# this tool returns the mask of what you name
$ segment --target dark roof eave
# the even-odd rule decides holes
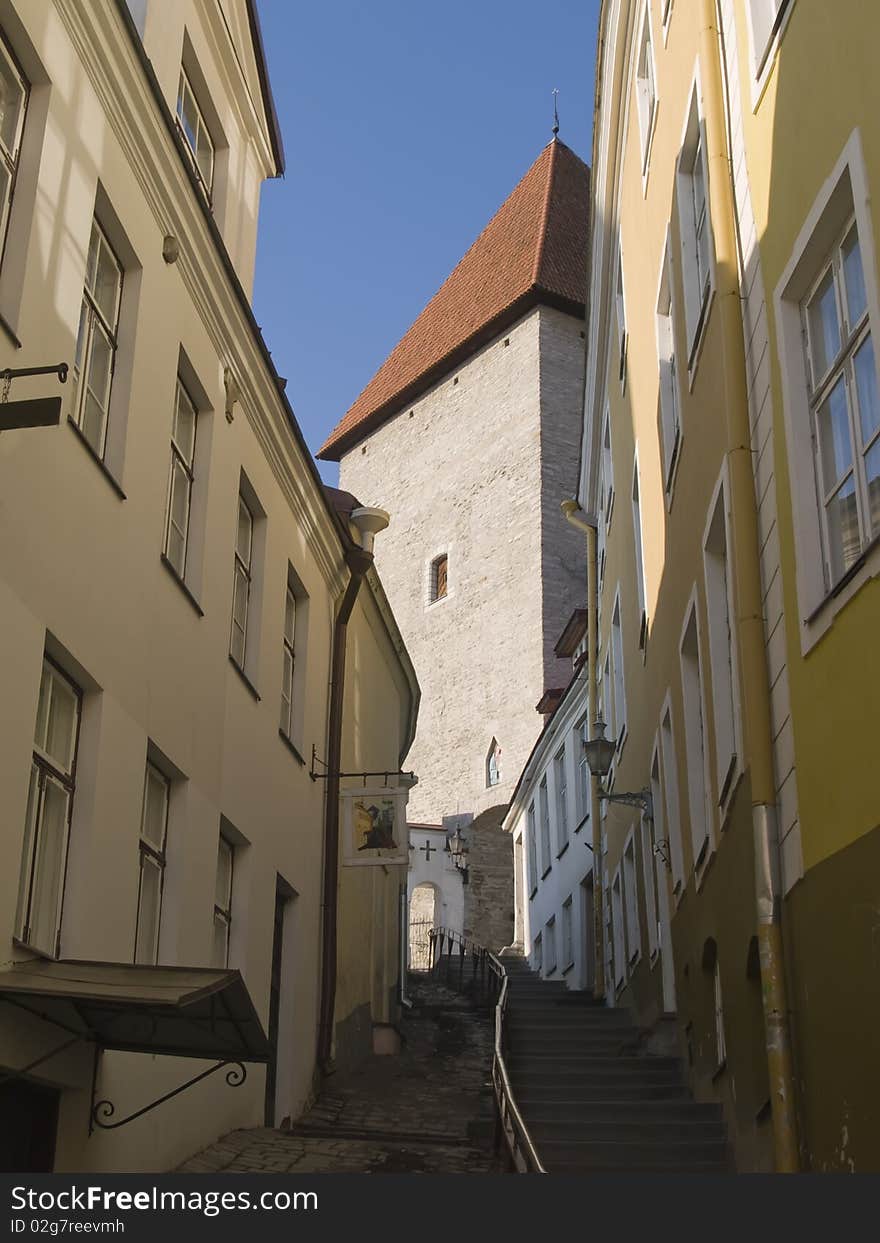
[[[533,286],[473,334],[424,371],[413,381],[347,431],[334,438],[333,435],[315,455],[319,460],[339,462],[342,456],[414,400],[422,395],[452,369],[460,365],[495,337],[530,310],[539,305],[552,307],[581,319],[585,319],[586,311],[585,304],[537,286]]]

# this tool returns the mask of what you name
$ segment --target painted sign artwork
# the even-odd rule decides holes
[[[389,788],[346,791],[341,793],[345,843],[344,862],[350,865],[408,863],[405,826],[406,791]]]

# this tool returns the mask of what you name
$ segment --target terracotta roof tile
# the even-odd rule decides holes
[[[546,302],[583,316],[586,294],[589,169],[572,150],[555,139],[543,151],[329,436],[317,456],[334,461],[440,377],[532,306]]]

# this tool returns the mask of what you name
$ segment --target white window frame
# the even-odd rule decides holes
[[[664,488],[668,506],[671,502],[682,444],[682,407],[679,370],[677,360],[674,307],[672,253],[668,227],[659,274],[656,318],[661,444],[664,478]]]
[[[697,594],[694,588],[687,606],[679,646],[689,813],[694,869],[698,883],[714,847],[713,823],[707,727],[705,668],[703,655]],[[696,664],[693,663],[693,653],[685,651],[692,628],[694,639]]]
[[[447,547],[434,554],[429,560],[427,564],[426,589],[427,593],[427,607],[439,605],[449,599],[451,594],[449,573],[450,569],[450,551]],[[439,586],[439,566],[445,559],[446,565],[446,582],[443,594],[438,594]]]
[[[622,392],[625,388],[626,382],[628,337],[627,328],[625,284],[624,277],[622,240],[618,240],[617,267],[615,294],[615,302],[618,337],[619,354],[618,363],[618,376]]]
[[[880,383],[879,337],[880,306],[870,193],[859,127],[853,129],[837,161],[810,208],[774,294],[782,379],[783,410],[790,477],[802,480],[815,478],[815,458],[810,410],[809,378],[805,361],[800,305],[847,218],[854,217],[859,237],[870,327]],[[823,522],[815,489],[802,486],[791,491],[801,652],[805,656],[832,626],[836,617],[862,587],[880,572],[880,541],[874,540],[836,586],[828,587]]]
[[[486,764],[486,788],[490,789],[500,785],[502,780],[501,759],[502,750],[494,735],[487,755]],[[494,761],[494,775],[493,772],[493,759]]]
[[[22,139],[29,101],[30,85],[21,68],[2,30],[0,30],[0,57],[6,71],[21,90],[22,97],[15,125],[9,141],[5,141],[0,131],[0,165],[4,165],[8,181],[3,196],[0,200],[0,264],[2,264],[14,196],[21,150]]]
[[[660,947],[656,858],[654,848],[654,833],[656,825],[643,814],[640,819],[640,829],[642,864],[649,959],[652,964],[656,961]],[[657,803],[653,806],[657,815]],[[662,806],[660,812],[662,829]]]
[[[706,134],[701,105],[702,94],[698,67],[694,74],[682,133],[676,177],[676,194],[678,205],[681,252],[681,268],[688,342],[687,361],[689,380],[692,384],[707,323],[715,287],[715,254],[709,192],[709,175],[706,157]],[[697,202],[695,171],[699,162],[703,191],[702,202]],[[701,251],[700,240],[705,237],[705,256]]]
[[[574,965],[573,909],[573,894],[569,896],[562,904],[562,968],[563,974]]]
[[[228,969],[232,918],[232,906],[235,864],[235,846],[221,833],[218,843],[218,852],[213,911],[214,938],[212,942],[212,966],[219,969]],[[228,883],[221,888],[222,871],[221,862],[225,855],[228,860]],[[216,952],[218,930],[223,937],[224,951],[222,955],[223,962],[218,962]]]
[[[723,1000],[720,971],[720,959],[716,949],[713,973],[714,1013],[715,1023],[716,1047],[716,1070],[719,1070],[725,1066],[727,1058],[723,1006]]]
[[[298,601],[293,588],[288,580],[285,593],[284,621],[282,632],[282,675],[280,728],[287,739],[292,741],[294,732],[294,680],[296,665],[296,630],[298,607]]]
[[[655,779],[661,792],[661,802],[670,856],[670,868],[673,884],[673,896],[677,903],[684,894],[685,876],[680,790],[678,775],[678,754],[676,744],[671,695],[668,691],[661,710],[658,737],[656,775],[652,766],[652,789]]]
[[[643,191],[646,189],[650,158],[658,108],[656,66],[654,51],[650,0],[645,1],[637,53],[635,77],[635,90],[639,129]]]
[[[245,497],[239,491],[234,558],[234,578],[230,644],[230,656],[238,669],[244,673],[248,652],[248,625],[253,577],[253,561],[255,516]],[[247,517],[249,534],[246,549],[242,549],[240,538],[242,516]],[[241,619],[236,619],[236,605],[240,598],[240,592],[244,594],[243,615]],[[240,659],[236,652],[235,638],[238,631],[241,635],[241,652]]]
[[[76,767],[82,711],[82,690],[53,662],[45,656],[42,667],[30,775],[25,830],[23,838],[15,934],[18,941],[39,953],[51,957],[60,956],[60,940],[71,823],[76,787]],[[56,688],[75,702],[71,728],[67,738],[67,759],[50,754],[40,737],[41,730],[47,732]],[[60,835],[55,844],[53,855],[56,884],[41,897],[44,883],[40,874],[48,852],[44,844],[47,831],[45,818],[47,789],[67,800]],[[41,912],[44,905],[51,925],[46,938],[39,938],[35,924],[41,921]]]
[[[171,785],[171,780],[149,759],[146,764],[139,839],[139,874],[133,962],[137,963],[156,964],[159,960],[159,946],[162,917],[162,908],[167,860],[166,854]],[[145,956],[140,944],[140,933],[145,870],[154,868],[158,873],[158,886],[156,924],[152,942]],[[151,777],[161,784],[164,794],[162,839],[159,845],[149,839],[145,829],[148,800],[147,796]]]
[[[749,47],[749,57],[752,79],[752,109],[757,109],[772,71],[778,49],[795,6],[795,0],[748,0],[746,6]],[[765,18],[762,30],[756,20],[755,6],[759,6],[770,18],[768,23]]]
[[[591,814],[591,792],[590,781],[591,775],[586,753],[583,744],[589,740],[590,722],[586,713],[576,724],[574,730],[574,743],[577,760],[577,781],[576,785],[577,793],[578,829],[588,820]]]
[[[97,219],[93,218],[91,229],[75,353],[74,375],[77,388],[74,409],[74,423],[97,458],[103,462],[105,455],[118,343],[119,321],[125,272],[122,263]],[[90,288],[89,268],[94,245],[95,250],[94,275],[97,274],[101,258],[106,255],[118,274],[112,317],[108,318],[98,303],[94,288]],[[106,372],[106,396],[102,403],[98,392],[90,384],[91,370],[95,357],[95,345],[101,341],[106,345],[108,357]],[[101,414],[100,433],[96,444],[86,429],[86,404],[90,395]]]
[[[725,463],[715,487],[703,536],[703,554],[711,692],[715,741],[716,785],[719,807],[723,810],[729,803],[741,765],[741,721],[738,681],[737,643],[731,557],[732,541],[730,516],[728,471]]]
[[[609,650],[611,666],[611,676],[614,710],[614,728],[616,732],[617,753],[621,753],[627,734],[627,716],[623,634],[622,629],[622,608],[619,583],[615,592],[612,610],[609,637]]]
[[[194,468],[198,426],[198,410],[183,381],[178,374],[175,392],[175,408],[172,422],[171,451],[163,552],[165,559],[180,579],[185,581],[189,543],[192,496],[195,477]],[[187,453],[187,446],[180,442],[178,435],[178,418],[183,402],[188,407],[192,417],[192,443]],[[186,500],[184,525],[181,529],[174,521],[174,501],[176,480],[182,480]],[[171,552],[171,541],[172,529],[179,533],[182,549],[181,565],[177,565]]]
[[[528,881],[530,899],[534,898],[538,888],[539,880],[537,849],[537,833],[536,814],[534,801],[532,801],[527,810],[527,825],[526,829],[527,849],[527,857],[529,874]]]
[[[175,115],[178,131],[184,140],[196,178],[209,204],[212,202],[217,147],[189,75],[185,67],[181,65]],[[191,139],[184,122],[183,110],[187,92],[196,116],[196,132]],[[202,135],[206,136],[210,159],[208,174],[199,160],[199,140]]]
[[[545,773],[539,785],[538,798],[538,811],[541,840],[541,862],[542,866],[541,879],[545,878],[552,866],[550,838],[550,820],[548,783],[547,774]]]
[[[545,962],[545,974],[549,976],[556,972],[558,965],[558,952],[556,932],[556,918],[554,914],[547,921],[544,928]]]
[[[674,2],[674,0],[660,0],[660,11],[662,27],[662,33],[664,46],[666,45],[668,38]]]
[[[542,933],[538,932],[535,936],[533,942],[533,946],[534,968],[539,976],[543,976],[543,942]]]
[[[627,974],[627,962],[621,865],[619,865],[612,878],[611,889],[612,957],[613,972],[612,976],[614,989],[618,991],[625,986]]]
[[[626,933],[628,971],[632,971],[641,957],[641,932],[639,914],[638,889],[638,867],[636,857],[635,829],[633,827],[626,838],[621,861],[623,880],[624,913]]]
[[[557,858],[561,855],[570,842],[567,797],[567,759],[565,743],[555,754],[553,762],[556,821]]]
[[[648,634],[648,620],[646,602],[647,595],[644,556],[640,474],[639,467],[639,452],[637,444],[634,456],[632,479],[632,514],[634,538],[635,570],[636,587],[639,612],[638,645],[640,651],[645,652]]]

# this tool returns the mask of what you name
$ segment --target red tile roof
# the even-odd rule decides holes
[[[581,317],[585,314],[589,183],[589,169],[572,150],[555,138],[544,150],[374,376],[317,453],[319,458],[336,461],[369,433],[536,304],[549,304]]]

